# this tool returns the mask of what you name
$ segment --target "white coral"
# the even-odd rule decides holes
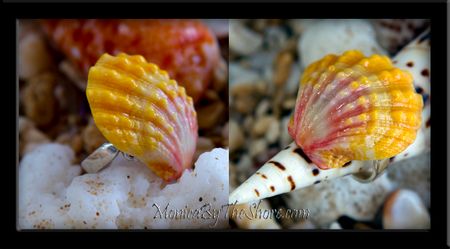
[[[358,220],[372,220],[387,196],[394,188],[393,184],[389,181],[385,173],[381,177],[370,183],[360,183],[348,176],[337,178],[327,182],[324,182],[291,192],[284,196],[288,207],[300,209],[302,208],[309,209],[311,213],[309,218],[312,222],[321,227],[326,228],[334,221],[342,215],[346,215]]]
[[[115,228],[219,228],[227,226],[228,220],[225,215],[226,208],[221,207],[227,203],[228,195],[228,151],[223,149],[216,149],[201,155],[197,161],[195,171],[186,170],[178,182],[161,188],[163,182],[144,165],[138,162],[126,160],[121,155],[115,159],[109,167],[96,174],[88,174],[80,175],[81,169],[79,165],[74,165],[70,163],[74,157],[73,152],[69,147],[57,144],[47,144],[40,146],[25,156],[19,167],[19,219],[18,224],[20,229],[41,228],[100,228],[104,229]],[[164,215],[164,208],[169,205],[166,212],[202,209],[211,211],[211,215],[205,211],[200,216],[178,219],[169,215]],[[156,205],[160,207],[162,215],[158,215]]]

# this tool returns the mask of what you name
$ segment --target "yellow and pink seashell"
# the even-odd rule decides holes
[[[330,54],[306,67],[301,80],[295,108],[288,125],[288,131],[294,142],[265,163],[256,173],[230,194],[229,204],[249,202],[288,192],[340,176],[357,173],[364,169],[375,167],[377,171],[387,166],[390,158],[402,152],[415,141],[417,132],[420,127],[423,104],[422,96],[415,92],[412,75],[408,72],[395,68],[387,56],[373,55],[367,58],[360,51],[350,50],[339,56]]]
[[[289,134],[315,164],[322,169],[339,167],[352,160],[378,160],[392,157],[405,149],[415,140],[416,133],[421,123],[422,97],[414,91],[412,76],[408,72],[395,68],[388,57],[377,55],[366,58],[360,51],[348,51],[341,56],[329,55],[311,65],[306,69],[302,78],[294,114],[291,118],[288,128]]]
[[[157,65],[148,62],[140,55],[131,56],[122,53],[116,56],[106,54],[102,55],[95,65],[89,71],[86,93],[95,123],[104,136],[118,149],[137,158],[144,163],[157,175],[168,182],[178,179],[184,170],[192,167],[192,160],[194,155],[198,133],[197,118],[192,99],[186,93],[184,88],[178,85],[176,81],[170,78],[167,72],[160,69]]]

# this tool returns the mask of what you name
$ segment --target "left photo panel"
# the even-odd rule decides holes
[[[228,141],[228,20],[141,20],[54,19],[50,20],[17,20],[17,91],[18,99],[17,226],[18,230],[41,229],[228,229],[229,162]]]

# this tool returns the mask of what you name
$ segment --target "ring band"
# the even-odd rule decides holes
[[[116,148],[110,143],[104,143],[85,159],[81,162],[81,166],[86,172],[91,173],[95,173],[99,171],[105,167],[111,162],[112,162],[119,152],[120,151]]]
[[[372,161],[372,165],[369,166],[371,167],[366,167],[363,171],[356,173],[352,174],[352,177],[359,182],[363,183],[367,183],[372,182],[380,176],[388,166],[389,164],[389,159],[385,159],[383,160],[378,160]]]
[[[97,173],[111,163],[120,152],[122,153],[125,159],[130,160],[136,160],[134,156],[125,153],[118,150],[113,144],[109,143],[104,143],[85,159],[81,163],[81,167],[88,173]]]

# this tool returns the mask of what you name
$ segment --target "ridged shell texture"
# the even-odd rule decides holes
[[[322,169],[341,167],[346,163],[352,160],[378,160],[392,157],[404,150],[415,140],[416,133],[421,123],[421,113],[423,105],[422,97],[414,91],[413,78],[408,72],[395,68],[388,57],[376,55],[367,58],[360,51],[348,51],[341,55],[328,55],[307,67],[301,79],[295,110],[288,125],[289,134],[315,164]]]
[[[122,53],[116,56],[106,54],[102,55],[95,65],[89,69],[88,82],[86,93],[96,125],[105,137],[118,149],[136,157],[143,162],[156,174],[167,181],[172,181],[180,177],[184,169],[192,167],[192,159],[195,151],[198,132],[196,114],[191,97],[187,96],[183,87],[179,86],[175,80],[170,79],[167,72],[159,69],[157,65],[149,63],[141,56],[130,56]]]

